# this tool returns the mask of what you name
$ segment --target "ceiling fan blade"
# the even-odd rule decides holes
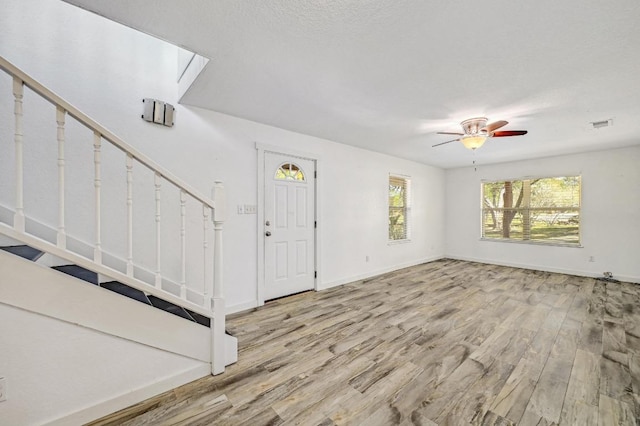
[[[443,142],[442,142],[431,146],[434,147],[446,144],[453,142],[458,141],[461,139],[459,138],[457,139],[451,140]]]
[[[489,124],[484,127],[484,128],[480,129],[487,132],[487,133],[491,133],[496,130],[508,124],[508,122],[503,120],[501,120]]]
[[[437,134],[454,135],[458,135],[463,136],[464,134],[465,133],[455,132],[437,132]]]
[[[528,131],[524,130],[512,130],[508,131],[501,131],[493,132],[490,137],[502,137],[517,136],[524,135],[528,133]]]

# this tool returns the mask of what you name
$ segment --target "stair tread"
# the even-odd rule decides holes
[[[0,247],[0,249],[29,260],[34,261],[38,260],[44,253],[44,252],[26,245],[18,245],[12,246]]]
[[[92,271],[86,269],[78,265],[64,265],[52,267],[54,269],[67,274],[88,282],[92,284],[98,285],[98,274]]]
[[[163,310],[191,321],[196,322],[192,316],[183,308],[152,295],[149,295],[148,298],[153,306]]]
[[[145,293],[141,291],[124,284],[117,281],[111,281],[109,282],[100,283],[100,287],[102,287],[115,292],[122,295],[146,304],[151,306],[151,303]]]
[[[204,316],[196,313],[152,295],[147,295],[143,292],[120,282],[116,281],[111,281],[102,283],[98,283],[98,274],[78,265],[72,264],[52,267],[54,269],[80,279],[138,301],[199,324],[209,328],[211,323],[210,318]]]

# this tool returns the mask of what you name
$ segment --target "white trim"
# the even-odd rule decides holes
[[[315,182],[315,217],[314,219],[316,223],[315,232],[315,267],[317,274],[315,282],[315,291],[319,291],[321,288],[322,279],[321,256],[321,232],[323,224],[321,218],[323,217],[321,213],[321,197],[320,197],[324,173],[324,169],[322,167],[322,163],[318,156],[315,161],[315,168],[317,176],[314,180]]]
[[[387,183],[388,181],[387,192],[387,218],[390,218],[390,211],[391,207],[389,201],[389,192],[390,182],[392,178],[401,179],[404,181],[404,186],[406,191],[404,211],[405,213],[405,224],[404,228],[405,238],[397,240],[391,239],[387,236],[388,245],[411,243],[411,229],[414,221],[412,205],[412,180],[411,176],[402,174],[389,172]],[[389,226],[387,226],[387,234],[389,234]]]
[[[480,179],[481,183],[498,183],[508,181],[520,181],[525,180],[546,179],[550,179],[568,177],[578,177],[582,178],[581,171],[574,174],[540,175],[532,175],[526,176],[505,178],[495,179]]]
[[[76,278],[0,250],[0,303],[113,336],[203,362],[210,362],[210,333],[208,328],[97,286],[82,282]],[[137,325],[133,328],[132,321]]]
[[[409,175],[403,174],[404,173],[399,173],[389,172],[388,175],[388,177],[395,177],[408,180],[410,180],[413,178]]]
[[[445,258],[467,261],[504,266],[526,269],[549,272],[580,276],[592,278],[598,278],[602,275],[590,272],[566,268],[559,268],[530,264],[514,262],[507,262],[490,259],[451,255],[448,254],[442,257]],[[613,277],[618,280],[627,282],[640,283],[640,277],[621,275],[617,275]]]
[[[82,409],[44,424],[50,426],[75,425],[88,423],[152,397],[206,376],[210,375],[210,365],[206,362],[205,364],[163,379],[151,384],[98,403],[92,406]]]
[[[410,243],[413,241],[409,238],[405,238],[407,239],[395,240],[388,240],[387,245],[390,246],[403,244]]]
[[[555,240],[531,240],[499,238],[495,238],[481,237],[478,241],[489,242],[494,242],[514,244],[523,244],[545,246],[563,247],[572,248],[584,248],[580,242],[574,244]]]
[[[257,299],[229,306],[226,307],[226,315],[228,315],[236,313],[255,308],[259,306],[258,303]]]
[[[286,148],[288,147],[283,147],[256,142],[255,146],[258,151],[266,151],[278,154],[282,154],[305,159],[318,161],[321,160],[321,156],[317,154],[309,152],[292,149]]]
[[[347,284],[377,276],[383,274],[433,261],[435,261],[446,257],[441,255],[416,260],[369,272],[345,278],[322,284],[319,290],[325,290],[337,286]]]
[[[264,232],[264,202],[265,198],[264,193],[264,158],[265,150],[256,142],[257,156],[257,221],[256,225],[257,233],[257,271],[256,294],[256,301],[258,307],[264,305]]]
[[[29,235],[48,242],[55,241],[56,229],[42,222],[36,220],[30,217],[26,217],[26,226],[29,231]],[[93,245],[69,235],[67,235],[67,247],[72,249],[72,253],[76,253],[87,258],[92,258],[93,249]],[[102,266],[108,267],[118,271],[124,271],[126,266],[126,260],[108,251],[102,250]],[[38,264],[50,267],[63,265],[71,263],[68,259],[64,259],[45,251],[45,253],[37,262]],[[152,283],[154,278],[154,273],[140,265],[134,265],[134,277],[148,284]],[[188,288],[186,301],[193,303],[199,306],[203,306],[203,294],[194,289]],[[172,289],[179,290],[180,284],[168,277],[163,277],[163,290],[168,292],[173,295]],[[26,242],[8,237],[0,232],[0,245],[22,245]],[[13,211],[6,206],[0,204],[0,223],[7,224],[1,219],[13,216]],[[113,279],[109,275],[99,274],[101,282],[109,281]]]
[[[137,278],[133,278],[105,265],[99,265],[88,259],[82,256],[58,247],[51,243],[38,237],[16,231],[8,225],[0,222],[0,233],[4,234],[12,238],[17,239],[25,244],[37,249],[51,254],[56,257],[68,260],[70,264],[75,264],[122,283],[141,291],[147,294],[151,294],[169,302],[188,309],[202,315],[210,318],[214,317],[215,313],[200,306],[191,301],[182,299],[176,296],[172,293],[162,288],[155,287]]]
[[[264,166],[265,152],[306,159],[314,162],[314,172],[319,178],[314,177],[313,181],[315,186],[314,215],[314,219],[317,224],[314,237],[314,256],[315,269],[317,275],[314,281],[314,291],[320,290],[321,276],[320,258],[321,242],[321,221],[319,221],[321,209],[320,184],[322,175],[321,170],[321,161],[319,155],[312,153],[294,150],[289,148],[263,144],[256,142],[257,158],[257,201],[258,205],[257,220],[257,275],[256,292],[257,306],[263,306],[265,301],[264,260],[264,245],[265,241],[264,236],[265,231],[264,226],[264,184],[265,186],[264,175],[265,171]]]

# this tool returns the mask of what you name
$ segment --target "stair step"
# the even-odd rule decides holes
[[[122,295],[146,304],[151,306],[151,303],[145,293],[141,291],[124,284],[117,281],[112,281],[99,284],[101,285],[99,286],[115,292]]]
[[[38,260],[44,253],[44,252],[26,245],[19,245],[13,246],[0,247],[0,249],[29,260],[34,261]]]
[[[153,306],[173,314],[191,321],[195,322],[194,318],[183,308],[152,295],[149,295],[148,298]]]
[[[198,323],[206,327],[210,327],[211,323],[211,319],[207,317],[192,311],[185,309],[190,316]]]
[[[152,295],[147,295],[143,292],[117,281],[98,283],[98,274],[80,266],[72,264],[52,267],[59,271],[109,290],[138,301],[199,324],[210,328],[211,319],[171,303]],[[2,249],[12,248],[10,247],[4,247]],[[23,246],[29,248],[28,246]]]
[[[98,285],[98,274],[94,272],[77,265],[63,265],[52,267],[54,269],[72,276],[88,282],[92,284]]]

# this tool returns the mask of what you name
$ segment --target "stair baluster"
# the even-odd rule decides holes
[[[181,225],[180,235],[181,239],[181,272],[180,293],[180,297],[186,300],[186,193],[183,189],[180,192],[180,203]]]
[[[160,174],[156,172],[154,176],[156,210],[155,214],[156,228],[156,263],[155,286],[160,289],[162,288],[161,261],[161,186],[162,182]]]
[[[133,255],[133,158],[131,154],[127,152],[126,162],[127,176],[126,180],[127,184],[127,259],[126,272],[128,276],[133,277],[134,272]]]
[[[95,237],[94,260],[98,265],[102,263],[101,231],[101,135],[96,131],[94,134],[94,174],[95,202]]]
[[[58,168],[58,223],[57,244],[60,249],[66,249],[65,213],[65,124],[66,112],[62,107],[58,106],[56,109],[57,135],[58,149],[58,158],[57,162]]]
[[[14,227],[17,232],[25,232],[24,200],[23,195],[24,188],[23,173],[23,103],[24,85],[22,80],[17,77],[13,77],[13,84],[15,127],[14,139],[15,147],[16,201],[16,210],[14,216]]]
[[[211,309],[212,291],[213,282],[209,273],[209,267],[211,263],[209,258],[208,247],[209,223],[210,219],[209,214],[209,207],[203,204],[203,253],[204,267],[203,274],[204,278],[203,293],[204,295],[203,304],[206,308]]]

